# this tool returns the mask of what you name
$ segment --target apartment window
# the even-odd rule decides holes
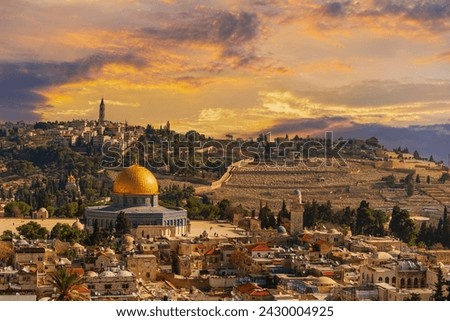
[[[105,284],[104,286],[105,290],[109,290],[112,289],[112,284]]]
[[[95,285],[93,284],[88,284],[88,289],[91,290],[95,290]]]
[[[129,289],[129,284],[127,283],[123,284],[122,285],[122,289]]]

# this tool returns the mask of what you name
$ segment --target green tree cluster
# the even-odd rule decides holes
[[[400,209],[400,207],[396,205],[393,209],[391,219],[389,224],[389,228],[392,233],[397,237],[403,241],[409,244],[414,244],[417,236],[417,230],[414,221],[410,217],[410,215],[408,211],[404,209]]]
[[[286,202],[287,201],[283,200],[281,209],[278,213],[277,220],[277,225],[280,226],[281,226],[283,222],[291,221],[290,220],[291,216],[291,212],[287,210]]]
[[[277,222],[274,214],[268,205],[267,203],[265,206],[260,208],[259,215],[259,219],[261,223],[261,228],[265,229],[272,228],[276,228],[277,226]]]
[[[388,222],[388,218],[385,212],[380,210],[370,208],[369,203],[365,201],[362,201],[359,207],[356,211],[356,217],[355,230],[356,234],[361,234],[379,236],[384,236],[386,232],[384,226]]]
[[[440,267],[437,271],[437,282],[435,283],[435,287],[431,299],[434,301],[450,301],[450,281],[447,281],[444,276],[443,272],[441,268]],[[444,291],[445,287],[447,291],[447,295],[444,295]]]
[[[413,173],[411,173],[407,175],[404,181],[405,181],[406,189],[407,194],[409,197],[413,195],[415,190],[415,183],[418,179],[419,184],[420,183],[420,179],[418,175],[416,178],[416,180],[414,180],[413,175]]]
[[[212,220],[219,218],[219,209],[216,205],[212,204],[206,204],[196,197],[192,196],[187,201],[186,207],[188,216],[191,219],[196,219],[203,220],[207,219]]]
[[[417,240],[418,243],[423,243],[429,247],[434,245],[439,244],[447,248],[450,248],[450,219],[448,216],[448,210],[445,206],[443,216],[439,220],[438,225],[436,226],[430,224],[422,223],[422,224],[418,233]]]
[[[20,235],[24,236],[25,238],[34,240],[39,239],[45,239],[49,236],[49,232],[47,228],[43,227],[39,224],[33,221],[32,221],[17,227],[17,229]]]
[[[9,169],[12,173],[21,177],[26,177],[30,175],[35,171],[35,166],[34,168],[33,163],[25,160],[15,160],[17,159],[10,161],[7,165],[8,171]]]
[[[73,243],[78,242],[82,240],[84,236],[84,233],[76,228],[69,225],[70,224],[62,223],[57,223],[53,228],[50,233],[50,238],[55,239],[59,239],[60,241]]]
[[[126,234],[129,233],[130,233],[130,227],[131,229],[130,223],[124,212],[121,211],[118,215],[116,219],[115,226],[115,233],[116,237],[121,237]]]
[[[4,209],[6,218],[7,217],[22,217],[29,216],[30,214],[31,206],[23,201],[12,201],[6,205]]]
[[[330,201],[322,204],[318,204],[314,199],[312,202],[306,202],[304,206],[304,219],[303,217],[305,227],[313,227],[320,223],[327,222],[332,222],[333,220],[334,213],[332,209],[332,206]]]
[[[345,230],[350,229],[353,234],[360,234],[382,236],[386,234],[385,228],[388,218],[385,212],[370,208],[369,203],[363,200],[357,209],[353,209],[349,207],[335,211],[332,208],[331,202],[327,202],[323,204],[319,204],[315,201],[305,203],[304,210],[304,226],[310,228],[325,223],[330,223],[341,226]]]

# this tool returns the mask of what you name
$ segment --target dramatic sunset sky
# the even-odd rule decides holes
[[[106,100],[106,119],[144,125],[148,123],[158,126],[170,120],[174,129],[180,131],[194,129],[217,137],[229,133],[243,138],[270,131],[275,135],[290,133],[321,135],[327,129],[335,131],[338,136],[359,136],[363,139],[377,134],[387,145],[401,143],[432,153],[440,147],[445,158],[450,148],[450,0],[392,0],[328,1],[324,0],[284,1],[279,0],[161,1],[110,1],[66,0],[16,1],[0,0],[0,121],[94,119],[98,118],[98,106],[101,96]]]

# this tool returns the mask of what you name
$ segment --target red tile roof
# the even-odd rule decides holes
[[[247,293],[252,291],[258,288],[258,286],[252,283],[247,283],[245,284],[238,285],[236,288],[237,290],[238,291],[242,293]]]
[[[250,293],[248,294],[251,296],[269,296],[270,294],[270,292],[268,290],[264,289],[256,289],[254,290]]]
[[[204,254],[206,255],[218,255],[219,253],[217,248],[213,247]]]
[[[264,251],[271,251],[271,247],[270,249],[267,245],[261,244],[260,244],[250,250],[253,252]]]

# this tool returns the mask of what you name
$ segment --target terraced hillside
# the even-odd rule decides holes
[[[372,207],[384,209],[389,211],[397,204],[404,208],[408,208],[414,215],[425,215],[427,211],[433,210],[441,212],[444,202],[443,193],[430,193],[432,186],[438,186],[435,177],[439,177],[439,173],[430,173],[432,180],[432,185],[417,184],[414,195],[410,197],[407,196],[404,188],[387,188],[381,179],[392,174],[399,180],[403,179],[409,173],[405,171],[374,168],[373,162],[356,160],[348,162],[348,166],[338,167],[330,167],[308,168],[303,164],[293,167],[254,165],[248,165],[244,167],[235,169],[231,178],[218,189],[208,194],[215,200],[226,198],[250,208],[259,208],[260,201],[267,202],[273,209],[278,209],[283,199],[293,203],[299,200],[295,190],[301,190],[303,201],[314,200],[325,203],[329,199],[335,208],[341,208],[346,206],[357,207],[362,199],[369,201]],[[439,184],[439,188],[448,188],[444,185]]]

